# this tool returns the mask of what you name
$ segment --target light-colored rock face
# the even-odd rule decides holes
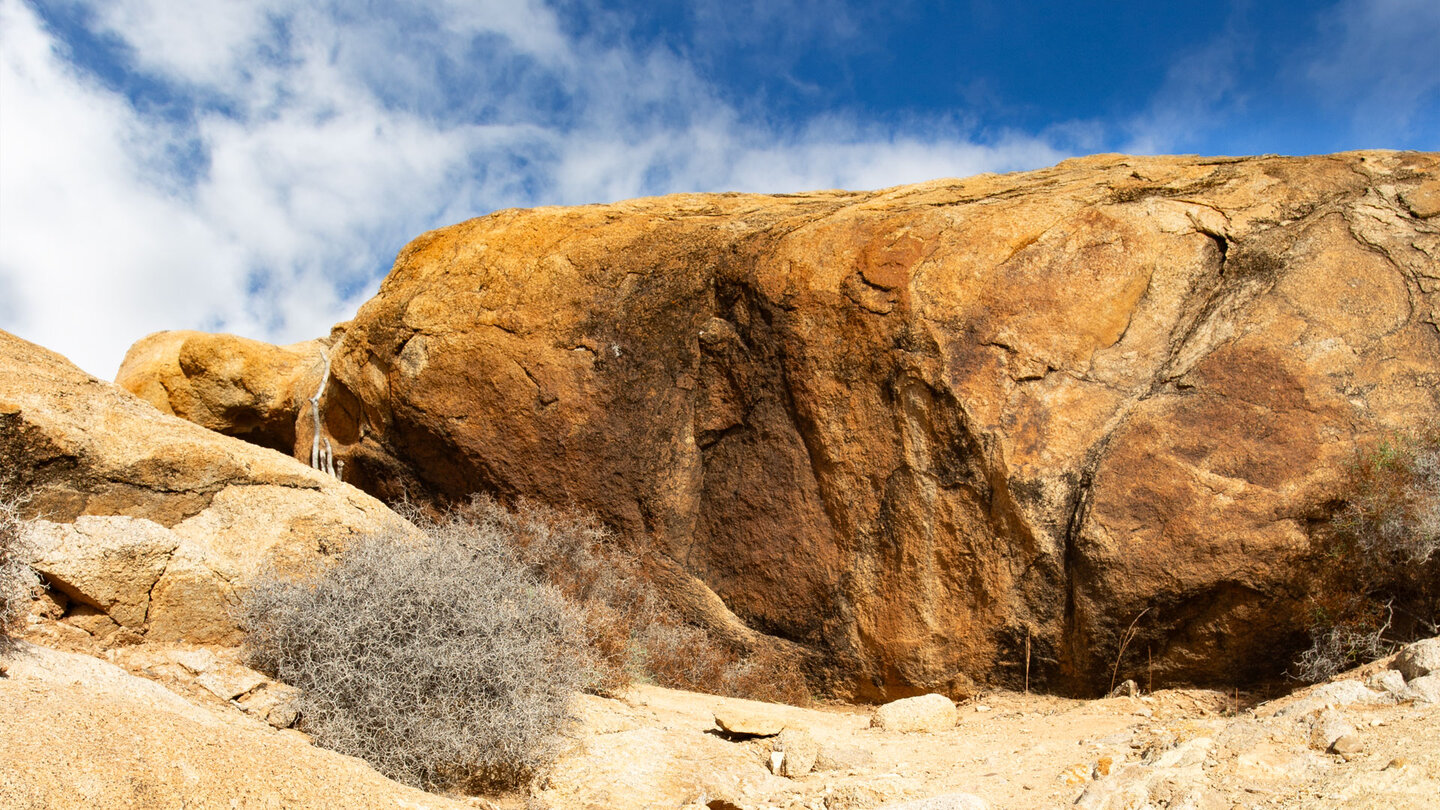
[[[744,707],[726,706],[715,713],[715,727],[726,733],[734,735],[761,736],[777,736],[785,727],[783,718]]]
[[[1432,638],[1419,641],[1409,645],[1396,656],[1392,666],[1408,681],[1429,675],[1440,673],[1440,638]]]
[[[581,208],[506,211],[421,236],[404,249],[378,294],[332,336],[335,382],[323,419],[351,481],[376,493],[427,492],[446,498],[481,490],[591,508],[614,526],[667,552],[752,626],[821,651],[840,693],[879,699],[1000,682],[1049,688],[1106,689],[1125,629],[1145,610],[1119,676],[1229,683],[1279,673],[1302,638],[1311,526],[1324,522],[1357,441],[1434,419],[1440,387],[1440,225],[1432,204],[1440,160],[1435,154],[1358,153],[1301,159],[1087,158],[1037,172],[928,183],[863,194],[684,195]],[[126,368],[121,375],[137,391],[154,379]]]
[[[59,356],[0,331],[0,483],[29,495],[25,509],[38,516],[39,569],[69,601],[67,621],[100,637],[124,630],[155,640],[234,643],[241,637],[233,612],[239,590],[263,568],[296,569],[311,565],[356,535],[403,521],[373,498],[278,453],[227,437],[159,412],[122,389],[89,377]]]
[[[872,718],[872,726],[889,731],[912,732],[928,732],[941,731],[954,727],[957,719],[956,705],[943,695],[931,694],[893,701],[877,708]]]
[[[150,681],[130,675],[113,665],[90,657],[29,646],[7,660],[8,677],[0,679],[0,710],[7,722],[0,739],[0,805],[9,808],[166,808],[203,807],[368,808],[464,808],[472,805],[428,794],[387,780],[360,761],[314,747],[295,731],[280,731],[238,712],[201,707]]]

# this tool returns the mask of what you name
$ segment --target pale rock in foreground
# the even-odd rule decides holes
[[[1440,638],[1432,638],[1415,642],[1405,647],[1396,657],[1392,665],[1408,682],[1440,671]]]
[[[954,703],[943,695],[931,694],[894,701],[876,709],[872,718],[872,725],[883,730],[909,732],[933,732],[953,728],[957,721],[958,713]]]
[[[59,524],[44,520],[34,521],[30,537],[38,556],[32,566],[51,588],[58,590],[72,603],[87,604],[103,612],[119,626],[143,630],[149,612],[151,593],[181,541],[173,532],[149,520],[124,516],[100,516],[82,515],[72,524]]]
[[[717,708],[714,716],[717,727],[726,733],[762,737],[768,737],[780,734],[785,727],[784,719],[753,709],[728,706]]]
[[[104,641],[125,629],[127,639],[235,644],[242,636],[234,614],[238,592],[262,570],[309,570],[360,534],[388,529],[413,530],[405,521],[371,497],[289,457],[168,416],[123,389],[87,375],[58,355],[0,330],[0,484],[27,497],[26,514],[42,517],[40,569],[53,577],[58,590],[70,600],[65,621]]]
[[[784,754],[777,774],[789,778],[798,778],[809,774],[814,768],[819,751],[819,746],[813,737],[804,729],[787,728],[776,737],[774,750]]]
[[[149,810],[179,810],[190,807],[281,807],[291,810],[347,808],[408,808],[412,810],[460,810],[469,806],[386,780],[359,760],[311,746],[296,732],[279,731],[237,712],[214,711],[192,703],[156,683],[129,675],[114,665],[86,656],[27,645],[7,659],[8,677],[0,679],[0,808],[145,808]]]

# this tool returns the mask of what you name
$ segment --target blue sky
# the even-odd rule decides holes
[[[1308,154],[1364,148],[1440,149],[1440,0],[1323,0],[1319,2],[1121,2],[721,0],[669,3],[610,0],[414,0],[396,3],[271,0],[0,0],[0,327],[56,349],[99,376],[111,377],[130,342],[166,327],[224,330],[282,343],[319,336],[370,296],[403,242],[425,230],[504,207],[595,202],[678,191],[873,188],[946,176],[1035,168],[1086,153]]]

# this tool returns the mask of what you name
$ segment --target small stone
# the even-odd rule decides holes
[[[1356,731],[1342,713],[1334,709],[1324,709],[1315,715],[1310,722],[1310,743],[1313,748],[1322,751],[1330,750],[1331,746],[1339,739]]]
[[[1352,732],[1341,736],[1332,743],[1329,750],[1334,753],[1344,755],[1349,755],[1362,753],[1364,749],[1363,741],[1359,734]]]
[[[974,707],[974,711],[978,713],[982,713],[991,711],[991,707],[983,704],[978,704]]]
[[[1391,666],[1396,670],[1409,682],[1440,670],[1440,636],[1412,643],[1398,654]]]
[[[715,711],[715,723],[722,730],[731,734],[767,737],[778,735],[785,727],[784,720],[743,709],[727,707]]]
[[[1139,693],[1139,688],[1135,681],[1127,679],[1117,686],[1109,693],[1107,697],[1136,697]]]
[[[1071,786],[1081,785],[1091,781],[1091,769],[1082,764],[1077,763],[1069,766],[1060,774],[1060,780],[1065,784]]]
[[[1401,673],[1393,669],[1387,669],[1374,673],[1367,681],[1367,686],[1376,691],[1393,694],[1397,694],[1404,690],[1406,684],[1405,679]]]
[[[276,706],[269,711],[266,716],[267,723],[276,728],[283,729],[293,727],[299,718],[299,710],[293,703],[287,702]]]
[[[1398,699],[1435,704],[1440,703],[1440,670],[1427,675],[1410,679],[1404,690],[1397,695]]]
[[[871,726],[885,730],[908,732],[920,731],[931,732],[954,728],[958,719],[956,707],[949,698],[938,694],[928,694],[922,696],[898,700],[878,708],[872,717]]]
[[[1114,757],[1104,756],[1097,760],[1092,769],[1092,778],[1099,778],[1110,775],[1114,767]]]
[[[814,767],[819,751],[818,745],[812,736],[804,729],[786,728],[776,737],[775,748],[784,753],[783,760],[777,773],[781,776],[794,779],[808,775]]]

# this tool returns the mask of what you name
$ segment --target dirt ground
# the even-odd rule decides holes
[[[1202,690],[1166,690],[1147,695],[1086,701],[1013,693],[987,694],[960,706],[958,723],[947,731],[903,733],[870,728],[870,707],[782,708],[639,685],[621,700],[585,699],[574,751],[532,800],[553,807],[682,807],[801,808],[844,810],[933,798],[933,808],[961,807],[955,794],[975,795],[994,808],[1103,808],[1440,807],[1440,707],[1372,690],[1313,687],[1273,701],[1247,706],[1246,696]],[[772,743],[763,738],[734,742],[716,732],[714,714],[727,706],[770,715],[811,733],[836,767],[789,780],[769,774],[765,766]],[[1334,721],[1351,730],[1358,749],[1343,755],[1328,751],[1330,740],[1317,739],[1316,727]],[[1347,676],[1354,688],[1384,665],[1378,663]]]
[[[1203,808],[1435,808],[1440,800],[1440,674],[1399,684],[1381,681],[1389,660],[1368,665],[1327,683],[1263,702],[1244,694],[1178,689],[1089,701],[1007,692],[983,694],[958,706],[958,722],[938,732],[899,732],[870,727],[873,707],[838,705],[798,708],[636,685],[617,698],[580,696],[568,734],[569,750],[549,776],[524,794],[451,798],[476,807],[533,810],[537,808],[798,808],[830,810],[908,806],[923,808]],[[282,688],[242,666],[233,648],[144,643],[105,651],[81,632],[54,622],[29,634],[38,645],[92,655],[168,690],[219,721],[257,725],[255,695]],[[815,771],[789,779],[768,769],[776,738],[728,736],[716,726],[716,713],[745,712],[812,737],[820,753]],[[286,729],[274,732],[303,743],[304,734]]]

